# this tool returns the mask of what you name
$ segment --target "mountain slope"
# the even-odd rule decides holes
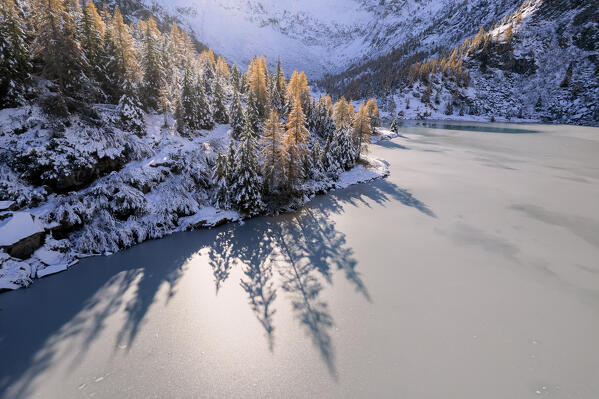
[[[207,0],[199,3],[189,0],[145,0],[140,3],[149,10],[159,10],[178,19],[193,31],[197,39],[205,43],[217,52],[242,65],[246,65],[254,55],[263,53],[271,60],[281,59],[285,68],[295,67],[305,70],[310,78],[319,78],[328,73],[337,73],[346,70],[349,65],[386,54],[405,43],[417,39],[421,50],[452,46],[477,30],[481,26],[510,12],[519,4],[519,0],[441,0],[335,0],[324,2],[311,0],[299,2],[291,0]]]

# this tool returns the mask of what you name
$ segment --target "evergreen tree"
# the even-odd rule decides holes
[[[250,89],[248,96],[245,112],[245,118],[244,123],[250,123],[250,127],[252,132],[258,132],[260,129],[260,115],[258,109],[257,100],[254,92]]]
[[[322,149],[318,139],[314,139],[312,145],[310,149],[310,169],[308,173],[309,178],[316,181],[322,181],[325,177],[325,169],[322,160]]]
[[[216,74],[215,70],[216,64],[214,53],[210,50],[204,50],[200,56],[200,68],[202,72],[202,78],[203,88],[206,95],[211,97],[212,93],[213,85]]]
[[[216,77],[214,80],[212,92],[212,106],[214,117],[215,122],[221,124],[225,124],[229,122],[229,117],[227,112],[225,94],[224,90],[221,83],[221,78]]]
[[[65,1],[59,0],[32,0],[30,4],[32,17],[32,24],[35,28],[35,37],[33,43],[33,56],[40,61],[43,66],[42,75],[56,82],[61,93],[71,96],[84,97],[90,88],[90,82],[85,73],[89,68],[81,51],[81,47],[75,36],[75,27],[72,16],[68,12]]]
[[[283,70],[281,66],[280,58],[277,61],[277,69],[275,74],[272,80],[272,87],[270,96],[271,98],[271,105],[280,115],[285,114],[285,102],[286,82]]]
[[[137,97],[134,85],[128,80],[125,85],[124,93],[118,103],[117,110],[123,130],[131,132],[140,137],[145,135],[145,118],[141,103]]]
[[[394,118],[390,126],[390,130],[395,133],[398,133],[399,131],[398,123],[397,118]]]
[[[235,64],[231,67],[230,72],[230,82],[232,86],[234,91],[241,92],[242,88],[241,89],[242,82],[241,78],[241,74],[237,66]]]
[[[143,102],[149,108],[156,110],[159,108],[159,102],[161,88],[164,83],[164,75],[163,64],[160,52],[160,44],[161,34],[156,25],[155,20],[151,17],[146,21],[139,25],[144,29],[143,34],[142,64],[143,74]]]
[[[179,104],[176,111],[177,127],[178,131],[183,135],[188,136],[193,136],[195,131],[202,129],[211,130],[214,126],[214,121],[211,107],[205,94],[202,85],[197,83],[192,70],[189,67],[185,72]]]
[[[269,192],[276,192],[281,186],[284,178],[283,171],[285,162],[282,144],[282,140],[284,132],[283,126],[280,122],[280,118],[276,110],[271,109],[270,113],[264,124],[262,137],[261,141],[263,166],[262,164],[263,176]]]
[[[234,90],[233,94],[233,98],[230,106],[229,113],[229,118],[232,131],[233,138],[239,140],[241,136],[244,126],[244,114],[238,90]]]
[[[358,155],[352,137],[352,128],[338,129],[334,137],[335,141],[334,150],[334,156],[336,159],[338,164],[342,170],[349,170],[354,166]]]
[[[214,121],[213,112],[209,100],[206,95],[202,88],[202,85],[197,85],[196,94],[197,92],[197,104],[196,113],[198,124],[200,129],[209,130],[213,130],[215,122]]]
[[[236,155],[236,149],[233,140],[231,140],[228,150],[228,153],[226,158],[227,164],[227,186],[230,188],[233,182],[233,173],[235,169]],[[242,135],[243,137],[243,133],[242,131]]]
[[[303,168],[308,151],[307,145],[309,133],[306,127],[306,119],[301,107],[301,100],[298,95],[295,100],[292,110],[289,115],[287,126],[287,130],[283,142],[285,154],[287,161],[286,172],[289,191],[293,191],[299,188],[305,177]]]
[[[262,183],[257,155],[256,132],[252,131],[250,121],[246,121],[241,142],[238,147],[236,153],[234,170],[232,174],[230,190],[232,203],[242,212],[251,216],[258,214],[264,210],[264,204],[262,200]]]
[[[307,127],[309,131],[314,132],[314,128],[315,128],[318,122],[318,118],[317,107],[316,101],[311,97],[306,104],[301,107],[306,117]]]
[[[17,8],[13,0],[2,0],[0,3],[0,108],[8,107],[18,105],[24,103],[24,96],[26,92],[26,83],[29,79],[30,64],[29,59],[29,50],[27,46],[27,39],[24,28],[25,24],[23,19],[21,10]]]
[[[314,133],[326,140],[330,135],[334,134],[336,128],[334,120],[333,120],[331,111],[329,110],[327,100],[325,96],[321,96],[316,104],[312,107],[313,111],[311,122],[309,125],[309,130]]]
[[[174,112],[178,103],[181,90],[180,74],[179,70],[180,50],[181,45],[180,40],[181,35],[175,23],[169,36],[164,35],[161,49],[162,71],[162,81],[160,85],[158,104],[162,113],[164,114],[164,126],[168,128],[168,114]]]
[[[342,170],[341,166],[338,159],[339,150],[337,148],[338,144],[337,135],[336,131],[335,134],[328,137],[323,148],[321,156],[321,162],[324,170],[329,176],[335,180],[337,179],[339,174]]]
[[[213,185],[215,186],[213,200],[215,207],[223,209],[230,209],[230,204],[229,193],[228,176],[229,172],[228,168],[227,157],[220,152],[219,151],[213,171],[212,178]]]
[[[87,5],[81,10],[81,17],[78,23],[79,27],[79,33],[82,50],[89,63],[90,69],[89,74],[94,77],[97,82],[101,82],[104,78],[106,74],[104,67],[103,61],[106,57],[104,55],[104,45],[103,41],[106,28],[105,24],[92,1],[88,0]]]
[[[137,51],[128,25],[124,23],[122,15],[117,6],[114,11],[114,15],[111,19],[108,9],[104,9],[102,14],[107,26],[104,35],[104,60],[106,74],[102,82],[104,91],[113,102],[122,95],[126,82],[138,82],[140,77],[140,67],[137,61]]]

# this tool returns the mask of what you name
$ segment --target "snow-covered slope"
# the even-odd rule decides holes
[[[342,72],[350,65],[372,57],[383,55],[406,42],[418,37],[423,48],[453,45],[476,31],[480,26],[508,13],[518,5],[518,0],[396,0],[331,0],[327,1],[309,0],[300,1],[289,0],[140,0],[140,5],[153,12],[174,17],[194,32],[196,39],[211,47],[216,52],[241,65],[246,65],[254,55],[263,54],[274,62],[279,56],[285,69],[297,68],[305,70],[311,79],[319,78],[328,73]],[[131,0],[115,2],[131,4]]]
[[[201,131],[193,138],[182,137],[171,128],[164,128],[164,115],[146,114],[146,131],[142,138],[124,131],[114,124],[116,107],[108,105],[94,105],[103,122],[98,126],[73,116],[60,134],[52,127],[53,121],[36,105],[0,110],[0,206],[0,291],[27,286],[36,278],[61,271],[87,256],[112,253],[149,239],[159,238],[171,233],[240,220],[247,216],[234,210],[216,208],[212,173],[217,152],[226,153],[231,137],[230,125],[217,125],[212,131]],[[306,180],[301,195],[277,211],[298,207],[320,193],[387,176],[389,172],[386,162],[373,158],[368,160],[369,169],[360,164],[333,177]],[[42,184],[32,184],[32,175],[42,170]],[[97,176],[91,176],[86,170],[95,170]]]
[[[412,119],[522,120],[561,123],[599,125],[599,8],[582,0],[528,0],[514,13],[497,24],[489,33],[487,45],[470,46],[462,57],[470,77],[470,84],[466,87],[456,84],[455,80],[445,77],[440,73],[433,74],[428,81],[419,81],[399,87],[394,94],[386,98],[380,98],[386,111],[399,111],[401,117]],[[512,29],[512,34],[508,39],[505,33]]]

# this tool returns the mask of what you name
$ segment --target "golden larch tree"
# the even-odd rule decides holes
[[[363,103],[359,105],[359,110],[353,122],[353,130],[352,132],[354,144],[356,148],[357,154],[357,159],[359,160],[361,154],[367,152],[367,145],[370,141],[371,132],[371,122],[368,113],[366,105]]]
[[[371,121],[371,127],[373,130],[375,126],[378,125],[380,116],[379,113],[378,105],[375,98],[371,98],[367,101],[366,105],[366,109],[369,117],[370,117]]]
[[[220,57],[217,59],[216,66],[216,76],[223,80],[227,80],[229,78],[230,72],[228,65],[224,57]]]
[[[348,128],[351,124],[351,119],[348,111],[349,105],[343,95],[335,104],[333,110],[333,118],[338,129]]]
[[[250,63],[247,73],[247,78],[250,90],[253,92],[256,98],[256,104],[260,116],[264,116],[268,107],[267,76],[266,61],[263,55],[261,58],[255,57]]]
[[[286,170],[286,175],[289,189],[292,190],[300,185],[304,178],[304,173],[303,168],[305,159],[308,153],[308,142],[309,132],[306,126],[306,117],[302,110],[301,101],[299,96],[294,99],[292,108],[288,118],[288,122],[286,126],[287,130],[283,142],[284,153],[287,161]]]

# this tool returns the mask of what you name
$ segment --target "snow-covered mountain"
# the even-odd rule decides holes
[[[481,71],[481,63],[473,53],[462,60],[472,79],[468,89],[459,92],[450,87],[436,87],[442,97],[462,98],[455,103],[466,118],[481,116],[510,118],[523,113],[529,119],[581,123],[598,123],[599,114],[597,100],[588,100],[597,94],[597,55],[599,3],[595,0],[333,0],[326,1],[262,0],[115,0],[120,6],[137,12],[130,14],[133,20],[143,10],[168,20],[174,18],[191,31],[196,39],[243,67],[256,55],[264,53],[272,64],[279,56],[287,73],[294,69],[305,70],[313,85],[318,79],[316,91],[326,91],[338,96],[342,94],[354,99],[377,96],[386,110],[385,100],[394,92],[399,91],[396,102],[404,103],[407,71],[414,63],[448,54],[478,32],[481,27],[492,30],[496,43],[500,43],[503,32],[511,24],[514,30],[513,42],[509,46],[493,45],[490,54],[490,62],[497,61],[495,67]],[[421,116],[440,117],[446,112],[444,102],[441,108],[434,106],[419,110],[405,110],[407,118]],[[568,67],[573,70],[576,82],[569,87],[559,87]],[[532,67],[516,71],[521,62]],[[418,97],[424,89],[416,87]]]
[[[327,77],[320,82],[323,90],[358,99],[368,95],[376,95],[385,111],[399,110],[400,116],[410,119],[465,119],[530,120],[556,123],[599,124],[599,3],[585,0],[526,0],[510,13],[491,24],[483,31],[450,48],[433,49],[415,42],[385,56],[370,59],[339,74]],[[421,67],[426,60],[439,66],[442,59],[449,60],[454,50],[456,55],[454,62],[459,62],[468,76],[468,84],[462,84],[438,69],[427,77],[410,77],[410,71],[414,66]]]
[[[246,65],[255,54],[263,54],[270,60],[281,58],[284,67],[304,69],[311,79],[317,79],[328,73],[342,72],[352,64],[374,57],[386,54],[393,49],[418,36],[423,49],[444,46],[451,46],[477,31],[479,27],[507,14],[522,2],[518,0],[335,0],[324,1],[308,0],[302,1],[288,0],[141,0],[136,6],[153,12],[174,17],[194,32],[195,37],[218,53],[241,65]],[[116,0],[123,7],[130,8],[137,2],[130,0]]]

